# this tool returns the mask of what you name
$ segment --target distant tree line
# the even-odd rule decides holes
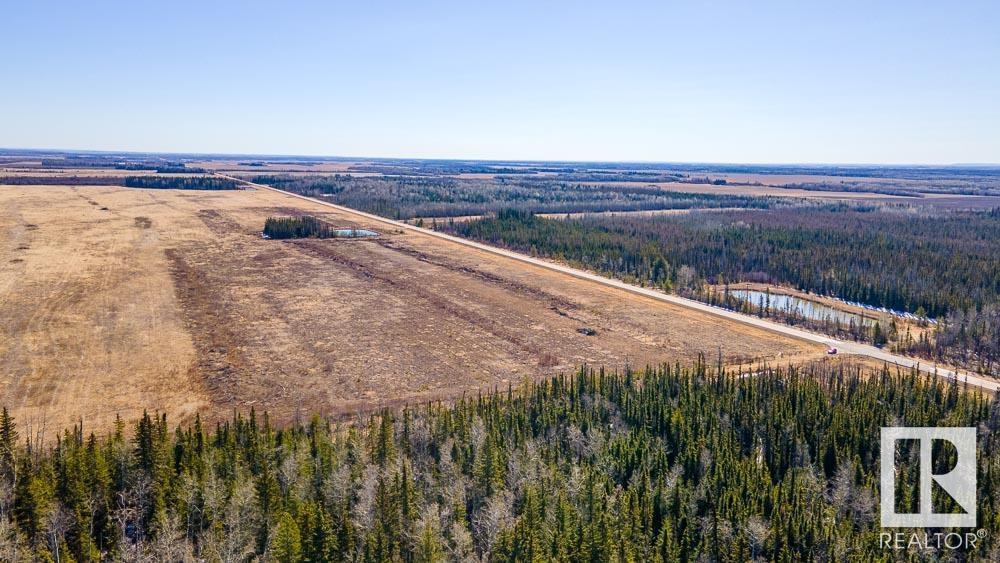
[[[929,166],[845,165],[762,165],[740,164],[685,164],[681,163],[661,164],[650,163],[646,165],[647,169],[663,169],[672,171],[690,173],[784,175],[807,176],[841,176],[848,182],[861,178],[904,179],[921,181],[932,180],[928,185],[957,182],[973,185],[1000,187],[1000,167],[993,165]],[[642,165],[621,162],[619,166],[634,167]],[[609,166],[602,163],[601,168]]]
[[[165,417],[146,414],[132,426],[122,421],[107,435],[86,434],[79,426],[47,444],[22,436],[5,409],[0,417],[0,561],[180,560],[309,562],[328,561],[803,561],[892,560],[899,554],[880,549],[877,498],[880,426],[978,426],[978,524],[987,538],[951,554],[962,560],[1000,560],[1000,471],[1000,411],[995,401],[959,386],[912,373],[864,372],[842,366],[795,369],[754,368],[752,376],[721,375],[701,364],[614,374],[591,370],[534,384],[519,392],[497,391],[457,401],[383,412],[353,425],[335,427],[320,419],[281,427],[254,412],[208,428],[199,421],[171,430]],[[897,509],[913,512],[918,504],[918,448],[901,441]],[[935,492],[935,505],[945,512],[955,506],[948,496]]]
[[[43,168],[114,168],[118,161],[116,158],[108,156],[82,156],[70,155],[63,158],[41,158],[40,163]]]
[[[124,170],[148,170],[166,174],[185,173],[206,173],[205,169],[198,167],[188,167],[184,162],[152,162],[118,162],[114,168]]]
[[[157,189],[206,190],[236,190],[244,188],[241,183],[233,179],[215,176],[171,176],[144,175],[140,176],[127,176],[122,184],[127,187]]]
[[[319,176],[262,175],[253,177],[252,181],[309,196],[317,197],[356,209],[395,219],[409,219],[417,217],[450,217],[496,213],[507,208],[540,213],[568,213],[592,211],[623,211],[712,207],[766,208],[779,203],[775,198],[679,193],[669,192],[652,185],[591,184],[557,181],[543,177],[523,178],[464,179],[436,176],[362,177],[338,174]]]
[[[944,180],[932,183],[916,183],[904,180],[882,179],[877,181],[868,179],[845,179],[834,181],[818,181],[790,182],[780,187],[818,191],[835,191],[873,193],[919,198],[923,198],[925,194],[931,193],[957,195],[1000,196],[1000,178],[977,181],[957,180]]]
[[[817,181],[807,183],[822,189],[835,189],[841,184],[848,186],[866,184],[866,191],[896,190],[913,195],[920,192],[996,194],[1000,187],[1000,167],[992,165],[938,166],[848,166],[651,163],[545,162],[502,162],[390,159],[378,159],[350,167],[351,172],[373,172],[396,176],[437,176],[467,174],[500,174],[520,179],[535,178],[551,181],[583,181],[618,182],[622,181],[712,183],[712,175],[725,174],[744,176],[765,175],[813,176]],[[839,176],[837,180],[827,181],[822,176]],[[749,181],[741,185],[757,185],[757,181]]]
[[[554,174],[549,174],[542,176],[536,176],[526,180],[540,182],[552,181],[563,182],[646,182],[650,183],[663,182],[676,182],[681,181],[686,177],[682,174],[673,172],[645,171],[571,170],[564,169]]]
[[[120,177],[105,175],[84,176],[46,175],[37,175],[33,176],[19,175],[0,176],[0,184],[5,185],[67,185],[71,186],[88,185],[94,186],[99,185],[122,185],[123,179]]]

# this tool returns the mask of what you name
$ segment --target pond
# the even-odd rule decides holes
[[[871,317],[836,309],[820,303],[798,297],[775,293],[767,293],[762,291],[738,289],[729,291],[731,296],[756,306],[769,303],[771,310],[794,314],[813,320],[835,322],[839,322],[846,327],[853,319],[854,325],[861,325],[870,326],[875,324],[876,319]]]
[[[378,233],[370,230],[362,229],[338,229],[332,232],[334,232],[335,237],[346,238],[366,238],[377,237]]]

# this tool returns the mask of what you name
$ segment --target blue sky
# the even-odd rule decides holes
[[[283,2],[8,2],[0,42],[4,58],[0,95],[0,147],[453,158],[746,162],[942,163],[1000,162],[1000,2],[431,2]]]

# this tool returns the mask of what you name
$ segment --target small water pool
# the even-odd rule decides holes
[[[370,230],[362,229],[338,229],[333,231],[335,237],[342,238],[370,238],[379,236],[378,233]]]
[[[769,305],[771,311],[778,311],[820,321],[838,322],[846,326],[852,322],[856,325],[872,326],[878,320],[872,317],[840,310],[809,300],[783,294],[771,293],[755,290],[738,289],[728,292],[731,296],[756,306]]]

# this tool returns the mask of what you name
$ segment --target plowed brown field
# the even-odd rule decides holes
[[[723,355],[728,362],[819,357],[824,349],[820,346],[568,276],[417,233],[395,231],[322,206],[265,190],[211,192],[131,189],[114,187],[4,186],[0,188],[0,404],[8,406],[23,425],[57,431],[82,419],[87,427],[107,428],[118,414],[129,420],[145,409],[165,412],[176,422],[200,413],[212,420],[252,406],[284,420],[309,414],[344,415],[382,405],[458,396],[462,393],[573,370],[583,362],[610,368]],[[376,240],[263,240],[259,233],[267,215],[313,214],[337,226],[364,226],[382,233]]]

